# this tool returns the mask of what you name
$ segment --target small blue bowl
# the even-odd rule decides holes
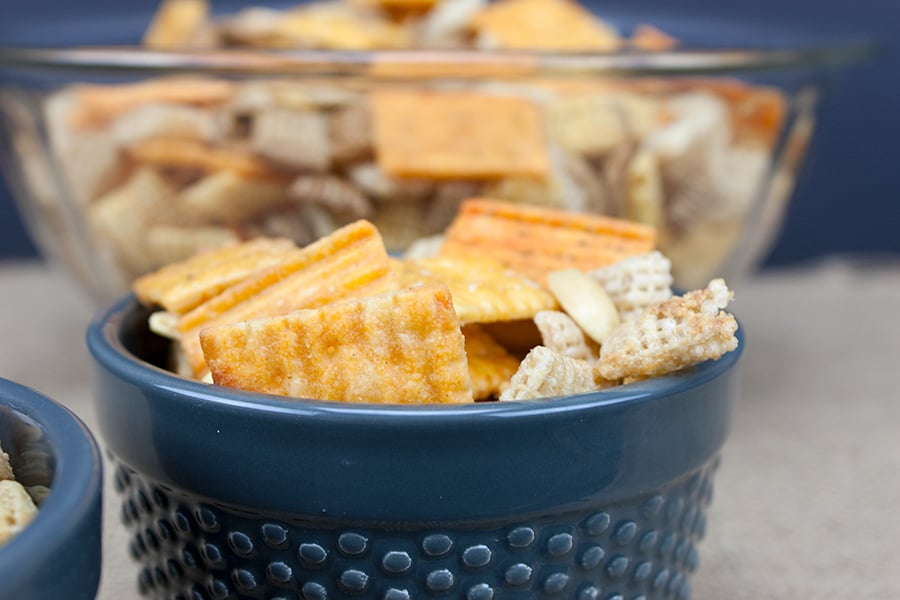
[[[144,566],[136,584],[144,595],[157,598],[248,598],[316,600],[359,597],[386,600],[439,597],[478,600],[539,597],[632,600],[690,597],[690,574],[697,568],[719,451],[726,438],[736,390],[739,350],[686,372],[612,390],[546,400],[454,406],[405,407],[294,400],[233,390],[189,380],[164,370],[167,344],[147,330],[148,312],[128,296],[91,324],[86,339],[94,359],[95,394],[100,427],[116,465],[114,482],[122,498],[121,519],[131,532],[130,554]]]
[[[87,427],[68,409],[30,389],[0,378],[0,436],[17,478],[24,486],[41,485],[49,487],[50,491],[32,522],[0,548],[0,599],[52,600],[67,599],[87,600],[95,598],[100,580],[101,564],[101,517],[102,463],[97,444]]]

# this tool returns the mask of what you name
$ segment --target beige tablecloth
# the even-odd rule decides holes
[[[808,268],[771,272],[738,285],[735,308],[748,333],[740,397],[718,477],[707,537],[700,548],[701,566],[693,582],[695,600],[862,598],[873,600],[900,599],[900,286],[900,260],[891,265],[866,266],[835,262]],[[88,356],[83,344],[83,331],[94,310],[88,300],[66,276],[38,263],[0,263],[0,376],[24,383],[72,407],[91,426],[95,421],[90,402]],[[104,569],[100,600],[134,598],[134,568],[127,559],[125,536],[117,518],[116,500],[107,484],[104,541]]]

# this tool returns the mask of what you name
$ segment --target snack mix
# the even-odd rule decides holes
[[[465,199],[478,196],[573,212],[599,214],[643,224],[658,232],[654,243],[672,262],[673,275],[682,288],[702,285],[735,243],[762,183],[770,176],[770,157],[785,118],[785,100],[780,91],[727,79],[635,79],[539,77],[524,65],[519,77],[485,76],[443,77],[441,65],[409,64],[382,52],[357,78],[259,75],[244,80],[172,75],[132,83],[71,85],[51,94],[45,106],[51,147],[96,250],[124,290],[136,277],[206,250],[260,237],[283,238],[301,247],[363,218],[375,226],[391,254],[445,231]],[[227,16],[214,15],[205,0],[164,0],[147,31],[143,43],[153,50],[245,48],[335,50],[533,50],[615,52],[653,52],[673,48],[678,41],[647,24],[626,35],[571,0],[319,0],[289,9],[248,8]],[[25,170],[35,196],[54,202],[37,161]],[[452,230],[447,234],[464,245],[463,232]]]
[[[21,531],[30,523],[37,513],[35,501],[29,491],[20,482],[16,481],[15,476],[9,462],[9,458],[0,444],[0,548]]]
[[[725,310],[733,295],[721,278],[710,281],[706,288],[673,296],[670,261],[655,248],[658,233],[652,227],[604,216],[522,205],[493,199],[475,198],[464,200],[440,244],[430,244],[431,253],[391,257],[378,230],[371,222],[359,219],[301,248],[283,239],[262,238],[207,251],[139,277],[132,286],[138,301],[151,309],[150,330],[172,340],[171,369],[185,376],[244,390],[317,400],[395,404],[447,404],[549,398],[605,389],[683,370],[706,360],[714,360],[738,347],[736,319]]]

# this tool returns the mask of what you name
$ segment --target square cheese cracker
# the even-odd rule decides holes
[[[234,323],[205,329],[200,335],[203,352],[216,384],[253,391],[302,398],[363,403],[412,404],[473,402],[463,336],[447,288],[439,285],[428,285],[334,303],[315,309],[300,310],[283,316]]]
[[[198,254],[183,261],[171,264],[137,279],[131,285],[139,300],[146,305],[159,305],[169,311],[177,313],[186,312],[230,286],[263,269],[278,263],[295,247],[292,241],[284,238],[261,238],[238,244],[233,244]]]
[[[379,293],[396,288],[395,280],[381,236],[369,221],[360,220],[343,227],[303,248],[292,250],[275,265],[257,272],[224,290],[182,316],[178,324],[180,339],[185,355],[196,376],[201,377],[207,372],[199,341],[200,329],[214,325],[286,314],[295,310],[318,307],[335,301]]]
[[[542,285],[546,283],[547,274],[562,269],[573,268],[585,271],[595,270],[633,255],[648,252],[654,249],[657,237],[656,230],[652,227],[611,217],[530,206],[482,198],[475,198],[465,201],[448,229],[439,253],[440,257],[470,257],[489,256],[511,270],[518,272]]]
[[[473,16],[471,25],[482,47],[510,49],[532,49],[566,51],[615,51],[622,45],[621,36],[612,26],[597,18],[587,9],[570,0],[499,0],[492,3]]]
[[[482,257],[439,257],[418,259],[392,260],[392,268],[398,278],[398,283],[402,288],[428,282],[445,284],[450,289],[455,307],[461,323],[485,323],[530,318],[540,311],[558,307],[553,295],[525,277],[488,258]]]
[[[207,0],[164,0],[160,5],[142,40],[144,45],[156,49],[166,49],[177,48],[189,45],[192,37],[196,35],[209,17],[210,7]]]
[[[510,175],[545,177],[549,169],[540,114],[537,108],[529,99],[460,91],[394,90],[378,90],[371,95],[376,153],[379,166],[389,175],[401,177],[462,178],[487,178]]]

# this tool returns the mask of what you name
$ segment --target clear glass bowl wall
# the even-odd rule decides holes
[[[64,264],[97,300],[105,303],[124,292],[134,277],[205,247],[260,235],[289,236],[302,245],[355,218],[368,218],[378,226],[390,250],[399,254],[416,240],[441,233],[465,197],[482,196],[629,218],[658,226],[661,248],[672,260],[677,286],[691,289],[716,276],[739,277],[751,271],[772,243],[801,168],[814,128],[816,107],[827,71],[851,56],[845,49],[724,51],[706,50],[644,54],[576,55],[470,52],[308,52],[222,51],[167,53],[125,48],[0,50],[0,155],[4,172],[27,226],[46,256]],[[399,175],[385,171],[371,98],[388,92],[477,95],[489,103],[512,103],[536,114],[539,131],[521,130],[522,140],[538,134],[545,172],[531,173]],[[470,117],[459,127],[491,128],[491,118]]]

